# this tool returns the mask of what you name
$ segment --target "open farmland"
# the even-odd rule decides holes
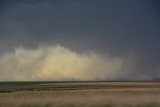
[[[148,82],[1,82],[0,85],[0,107],[160,107],[160,83]]]

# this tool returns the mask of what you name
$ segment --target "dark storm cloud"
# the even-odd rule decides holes
[[[31,48],[37,47],[40,44],[60,44],[63,46],[68,47],[79,52],[84,52],[89,50],[101,53],[109,52],[112,56],[124,57],[133,56],[136,63],[128,75],[132,75],[136,76],[140,78],[142,74],[150,75],[152,79],[159,79],[160,75],[160,42],[160,13],[159,9],[160,3],[158,0],[103,0],[100,1],[96,0],[43,0],[36,1],[30,0],[1,0],[0,3],[0,53],[4,53],[13,49],[18,46],[21,46]]]

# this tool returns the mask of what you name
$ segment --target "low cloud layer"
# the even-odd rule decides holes
[[[17,48],[13,51],[15,52],[10,52],[6,53],[0,57],[0,80],[3,81],[11,81],[9,80],[17,81],[21,81],[42,80],[53,80],[57,81],[70,80],[115,80],[123,77],[126,73],[126,63],[124,59],[116,57],[112,57],[108,55],[103,55],[96,53],[91,52],[85,53],[78,53],[67,48],[62,46],[56,45],[58,46],[40,46],[40,47],[36,49],[31,49]]]

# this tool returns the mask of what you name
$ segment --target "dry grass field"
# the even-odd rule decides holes
[[[0,107],[160,107],[160,83],[144,82],[1,82],[0,85]]]

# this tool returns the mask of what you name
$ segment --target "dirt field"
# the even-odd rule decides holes
[[[146,82],[1,82],[0,85],[0,107],[160,107],[160,83]]]

